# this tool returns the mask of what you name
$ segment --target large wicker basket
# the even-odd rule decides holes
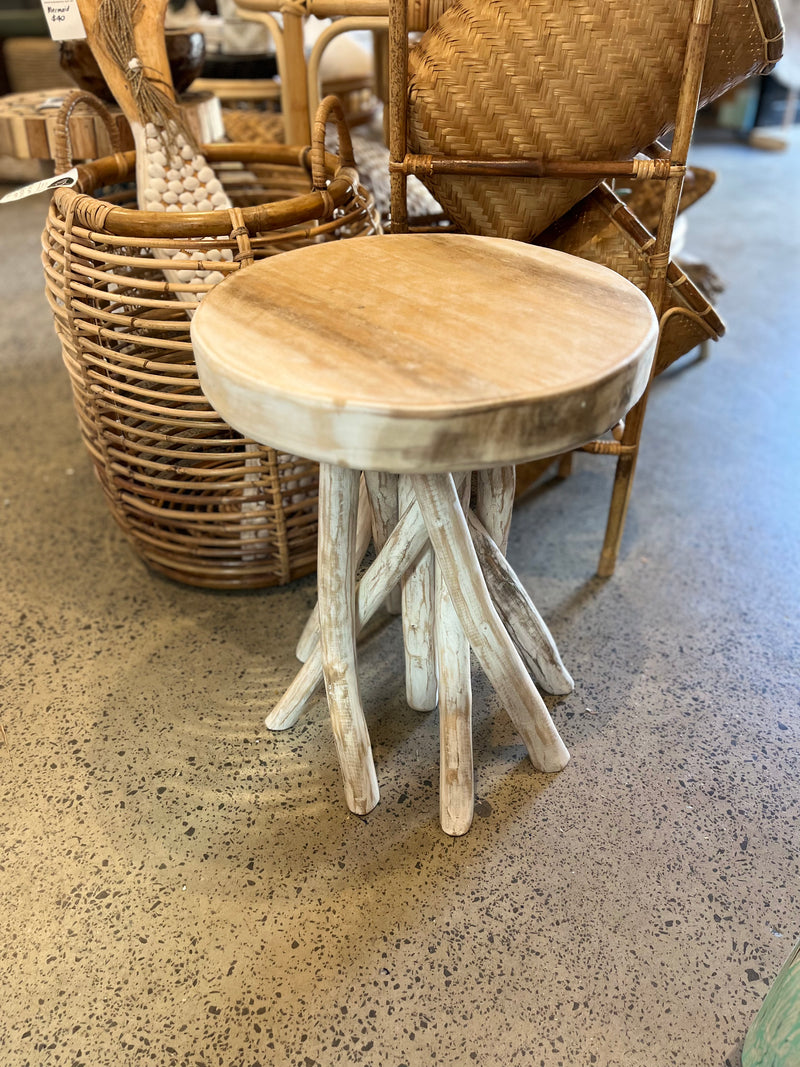
[[[371,199],[358,182],[347,132],[338,108],[327,101],[325,114],[318,118],[312,150],[275,145],[229,144],[204,147],[235,208],[184,217],[131,210],[135,156],[120,153],[80,167],[80,187],[55,191],[43,237],[43,259],[47,293],[70,378],[81,431],[113,516],[140,555],[152,569],[185,583],[212,588],[254,588],[285,583],[315,569],[318,471],[315,463],[244,440],[211,408],[200,388],[189,335],[190,317],[210,285],[199,281],[179,283],[164,277],[176,249],[202,255],[197,268],[227,272],[245,267],[255,260],[313,242],[372,234],[379,229]],[[340,157],[325,153],[323,129],[330,109],[339,121]],[[222,249],[233,250],[233,263],[218,262]]]

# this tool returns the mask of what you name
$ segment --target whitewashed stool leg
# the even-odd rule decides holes
[[[328,703],[348,807],[356,814],[366,814],[378,803],[379,794],[370,741],[360,698],[356,656],[356,611],[355,602],[356,534],[359,484],[359,472],[321,463],[320,478],[318,572],[318,600],[320,623],[320,642]]]
[[[297,659],[302,662],[306,661],[313,650],[319,639],[319,610],[318,605],[315,605],[308,618],[297,644],[295,652]]]
[[[415,491],[429,535],[460,621],[480,663],[523,739],[533,764],[539,770],[549,772],[561,770],[569,760],[569,754],[553,723],[548,710],[534,686],[516,649],[493,604],[480,568],[453,480],[449,474],[413,475]]]
[[[556,644],[548,628],[519,579],[507,562],[496,543],[475,515],[471,511],[468,515],[469,529],[482,571],[494,604],[526,666],[540,686],[550,694],[566,695],[574,690],[574,682],[563,664]]]
[[[474,808],[474,785],[472,747],[472,703],[470,647],[453,605],[440,565],[435,563],[435,633],[438,675],[438,693],[440,740],[440,820],[443,831],[455,837],[466,833],[472,823]]]
[[[376,612],[390,590],[398,584],[403,573],[415,563],[420,553],[428,544],[428,535],[416,501],[401,517],[382,551],[358,584],[356,599],[357,631],[361,629]],[[265,720],[266,726],[273,730],[284,730],[294,725],[323,679],[321,647],[318,642],[291,684]]]
[[[397,523],[399,516],[398,485],[398,475],[389,473],[370,471],[364,474],[365,482],[371,506],[372,528],[372,536],[376,553],[382,549],[391,531]],[[399,614],[401,610],[401,596],[399,587],[392,590],[387,598],[386,607],[391,614]]]
[[[403,576],[401,584],[402,596],[402,618],[405,654],[405,673],[407,702],[411,708],[421,711],[432,711],[437,705],[437,681],[434,636],[434,559],[432,549],[427,549],[420,557],[416,565]],[[410,476],[400,476],[398,496],[400,507],[403,511],[415,498]]]
[[[516,468],[512,465],[485,469],[475,472],[475,513],[503,555],[506,554],[513,509],[516,480]]]
[[[363,474],[359,486],[358,513],[356,543],[356,567],[360,566],[369,546],[372,534],[372,514],[365,480]],[[296,656],[302,662],[306,661],[319,639],[319,612],[317,604],[309,616],[296,648]]]

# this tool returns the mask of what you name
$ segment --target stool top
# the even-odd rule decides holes
[[[607,268],[553,250],[500,239],[444,234],[405,234],[339,241],[307,247],[264,260],[229,277],[207,295],[193,318],[191,331],[201,383],[211,403],[234,428],[258,441],[292,453],[346,467],[404,472],[464,470],[545,457],[584,443],[614,425],[644,392],[657,339],[657,321],[650,302],[634,285]]]

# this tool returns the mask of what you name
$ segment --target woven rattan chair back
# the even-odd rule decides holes
[[[410,50],[407,0],[390,0],[390,156],[392,228],[398,233],[408,230],[407,178],[419,176],[458,226],[470,233],[528,240],[557,223],[552,243],[565,250],[597,255],[600,233],[621,241],[619,263],[609,263],[639,283],[652,301],[667,339],[666,322],[683,316],[679,332],[683,343],[700,329],[713,338],[723,326],[670,266],[669,254],[697,109],[747,76],[771,71],[782,50],[782,22],[774,0],[695,0],[691,3],[588,0],[563,5],[556,0],[455,0]],[[598,574],[608,576],[615,567],[628,506],[648,392],[609,441],[590,443],[585,450],[617,456],[617,470]],[[603,194],[575,209],[577,229],[566,237],[562,217],[604,179],[654,178],[666,182],[660,219],[653,239]],[[676,321],[671,322],[669,345],[663,345],[653,367],[660,370],[676,357]],[[673,129],[671,151],[657,140]],[[580,247],[582,236],[590,230],[594,238]]]

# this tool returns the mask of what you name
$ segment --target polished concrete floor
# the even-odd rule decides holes
[[[762,153],[734,143],[699,146],[693,158],[719,172],[718,186],[689,214],[688,250],[713,265],[727,286],[719,305],[730,331],[705,362],[674,368],[655,385],[620,565],[611,581],[593,577],[612,477],[608,460],[582,455],[570,480],[530,492],[516,511],[509,556],[553,629],[577,686],[569,698],[550,701],[573,762],[555,778],[537,774],[482,675],[474,674],[477,815],[470,835],[453,841],[437,825],[437,717],[410,711],[402,700],[399,625],[387,617],[363,646],[363,688],[382,792],[381,804],[365,819],[346,813],[323,700],[288,734],[270,735],[263,715],[294,674],[293,647],[314,596],[314,579],[262,593],[217,593],[186,588],[147,572],[111,522],[78,435],[68,385],[42,294],[37,242],[46,202],[40,197],[1,209],[2,381],[2,705],[0,717],[0,1060],[4,1067],[119,1067],[143,1063],[212,1067],[453,1064],[722,1067],[736,1062],[742,1037],[800,928],[798,595],[800,591],[800,291],[799,141],[786,153]]]

